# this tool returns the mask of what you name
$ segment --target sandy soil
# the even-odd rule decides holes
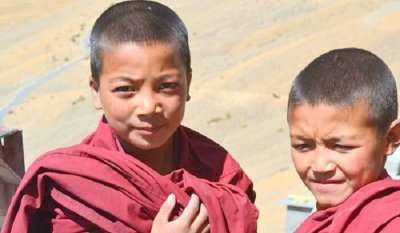
[[[284,232],[285,206],[279,202],[289,194],[308,195],[295,174],[291,165],[288,144],[288,130],[285,119],[286,103],[291,80],[311,59],[333,48],[346,47],[361,47],[373,51],[387,62],[396,76],[400,78],[400,2],[395,0],[390,1],[348,0],[327,1],[317,0],[289,0],[271,1],[249,0],[168,0],[163,2],[175,9],[185,22],[190,32],[190,41],[193,60],[193,82],[191,92],[192,99],[189,103],[184,123],[213,138],[231,151],[254,181],[258,196],[257,203],[260,210],[259,232]],[[114,1],[64,0],[53,1],[47,0],[5,0],[0,2],[0,104],[0,111],[19,96],[0,123],[9,127],[24,129],[26,165],[30,164],[38,155],[50,149],[79,142],[81,138],[95,128],[100,114],[92,106],[88,85],[89,71],[87,41],[89,30],[97,15]]]

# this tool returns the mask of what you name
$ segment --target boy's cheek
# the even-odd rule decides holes
[[[307,162],[307,161],[304,155],[299,154],[296,150],[292,150],[291,155],[293,163],[295,166],[296,167],[302,167],[306,166]]]
[[[301,179],[305,179],[305,175],[306,175],[308,165],[307,160],[303,159],[305,158],[299,158],[302,157],[294,154],[292,154],[292,158],[293,164],[295,168]]]

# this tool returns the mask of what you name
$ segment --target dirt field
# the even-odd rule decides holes
[[[348,47],[361,47],[372,51],[382,57],[392,69],[396,77],[400,76],[400,1],[338,0],[282,0],[278,1],[264,0],[170,0],[161,1],[177,11],[188,27],[193,64],[192,98],[188,105],[184,123],[214,139],[229,149],[254,181],[257,192],[257,204],[260,210],[259,233],[284,233],[285,206],[279,202],[290,194],[307,194],[291,166],[289,151],[288,130],[285,119],[287,96],[291,81],[300,70],[315,57],[333,48]],[[96,126],[100,115],[93,107],[88,87],[89,67],[87,43],[88,35],[95,18],[114,1],[64,0],[51,1],[47,0],[3,0],[0,4],[0,104],[0,124],[23,129],[25,143],[26,165],[30,164],[38,155],[50,149],[78,142]]]

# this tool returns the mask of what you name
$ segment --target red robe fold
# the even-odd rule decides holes
[[[302,224],[295,232],[298,233],[400,233],[400,181],[391,179],[390,177],[386,177],[363,187],[354,193],[346,200],[338,206],[318,211],[313,214],[305,220]]]
[[[42,156],[29,168],[13,198],[2,228],[2,233],[49,232],[64,233],[85,232],[111,232],[115,233],[142,232],[150,232],[152,222],[160,207],[170,193],[174,193],[177,199],[178,207],[175,212],[177,216],[187,204],[191,193],[196,193],[208,210],[211,233],[238,232],[256,232],[256,221],[259,213],[253,204],[255,197],[251,181],[227,152],[213,141],[183,126],[179,127],[175,135],[179,142],[179,168],[167,175],[162,176],[130,155],[124,153],[108,124],[102,121],[97,130],[80,144],[72,147],[52,151]]]

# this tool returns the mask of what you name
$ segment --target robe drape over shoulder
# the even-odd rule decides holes
[[[187,204],[192,193],[198,195],[208,211],[211,233],[221,233],[228,232],[235,233],[256,232],[256,224],[258,212],[253,203],[255,199],[252,182],[228,153],[222,147],[199,133],[182,126],[178,128],[174,136],[178,140],[179,168],[165,176],[159,174],[133,157],[124,153],[110,126],[103,119],[95,132],[78,145],[49,152],[34,162],[24,177],[11,203],[2,228],[2,233],[49,232],[64,233],[85,232],[111,232],[115,233],[142,232],[150,232],[152,222],[160,207],[170,193],[175,194],[178,205],[175,212],[176,217]]]
[[[389,176],[382,179],[371,183],[363,187],[354,193],[346,200],[338,206],[318,211],[313,214],[305,220],[302,224],[295,232],[298,233],[400,233],[400,181],[391,179]]]

